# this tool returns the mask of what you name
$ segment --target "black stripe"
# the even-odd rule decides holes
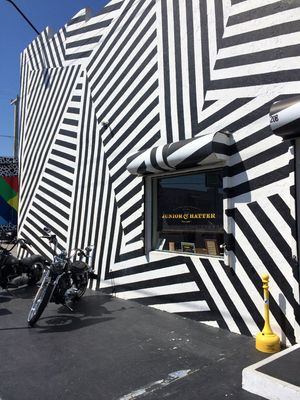
[[[135,131],[138,126],[149,114],[152,111],[158,106],[158,98],[155,98],[147,107],[146,109],[140,111],[140,113],[137,117],[118,140],[117,139],[115,143],[106,153],[108,157],[122,144],[124,140],[123,138]],[[149,96],[156,90],[158,86],[157,80],[143,95],[139,101],[136,106],[126,113],[122,119],[115,128],[116,132],[121,129],[128,120],[136,111],[139,107],[143,105]],[[136,139],[133,139],[130,144],[131,148],[133,148],[135,143]],[[140,133],[138,131],[138,136]]]
[[[50,180],[44,176],[42,178],[43,183],[44,182],[58,191],[63,193],[69,197],[71,197],[72,196],[72,192],[66,189],[62,186]]]
[[[45,113],[48,107],[48,103],[53,101],[55,99],[55,104],[58,108],[53,109],[53,113],[50,112],[45,119],[42,114],[32,129],[38,130],[41,129],[40,125],[35,125],[43,123],[44,128],[50,126],[49,121],[52,117],[52,114],[56,114],[56,118],[51,127],[52,137],[54,136],[60,122],[73,87],[80,67],[73,67],[67,68],[58,76],[56,90],[53,90],[51,97],[47,88],[42,89],[47,92],[47,96],[44,96],[47,100],[44,111]],[[27,202],[23,204],[25,210],[27,207],[40,175],[36,172],[36,167],[31,164],[36,161],[36,156],[35,159],[31,158],[27,166],[22,171],[35,169],[35,177],[31,180],[30,189],[26,192]],[[41,167],[45,164],[47,155],[51,145],[50,137],[47,141],[47,147],[43,149],[43,159],[39,159],[39,164]],[[19,215],[19,222],[21,225],[24,215]],[[32,151],[35,151],[37,146],[41,147],[39,142],[34,147],[32,146]],[[44,136],[38,135],[38,141],[42,140]],[[59,90],[63,87],[67,88],[63,91]],[[65,97],[63,103],[62,102],[64,95]],[[62,86],[62,81],[65,86]],[[35,140],[36,136],[34,136]]]
[[[85,13],[82,15],[78,16],[71,19],[67,24],[68,27],[81,22],[86,22],[87,18],[87,14]]]
[[[141,304],[145,305],[168,304],[168,303],[175,304],[179,302],[195,301],[199,301],[204,300],[203,294],[198,291],[198,292],[175,293],[164,295],[160,295],[141,298],[134,299],[134,301],[136,301]]]
[[[140,62],[141,58],[145,56],[149,47],[154,41],[156,37],[156,33],[154,32],[151,34],[142,47],[133,58],[132,54],[138,45],[148,32],[151,29],[153,29],[153,24],[156,18],[152,17],[148,22],[144,28],[139,33],[133,43],[112,71],[110,71],[109,75],[98,90],[92,96],[99,97],[104,88],[110,83],[112,78],[119,72],[125,62],[129,59],[132,61],[130,63],[115,82],[110,92],[111,94],[122,82],[124,85],[124,81],[133,68],[134,65],[138,65],[137,70],[135,73],[136,75],[140,72],[147,68],[149,62],[153,59],[156,53],[153,49],[142,64]],[[93,82],[91,86],[92,93],[103,78],[107,72],[111,65],[108,65],[107,67],[100,70],[97,78]],[[102,102],[98,106],[99,109],[107,100],[110,96],[107,93],[102,101],[102,95],[101,98]],[[130,81],[126,84],[129,86],[133,83]]]
[[[67,184],[71,185],[73,184],[73,180],[68,178],[60,173],[56,171],[51,170],[48,168],[45,169],[45,174],[51,175],[52,176]]]
[[[33,227],[37,230],[41,232],[41,235],[45,234],[44,233],[42,228],[46,226],[50,228],[55,235],[65,243],[66,239],[65,235],[60,231],[62,230],[58,230],[49,222],[52,220],[48,221],[47,221],[40,216],[40,215],[35,213],[34,211],[30,210],[30,214],[36,218],[39,223],[38,225],[31,217],[27,217],[26,221],[28,225]],[[62,248],[62,245],[59,240],[58,244],[58,248]]]
[[[214,67],[215,70],[228,68],[232,67],[258,63],[273,60],[279,60],[283,58],[294,57],[298,57],[300,50],[300,45],[292,45],[288,46],[256,52],[234,56],[216,60]],[[226,71],[223,72],[226,74]]]
[[[281,195],[276,194],[269,197],[268,198],[269,200],[276,209],[277,211],[287,223],[289,226],[293,226],[296,222],[294,218],[293,218],[291,214],[290,209],[284,201],[280,196]],[[293,239],[296,239],[295,235]]]
[[[78,126],[78,120],[76,120],[68,118],[64,118],[63,121],[64,124],[75,126]]]
[[[115,39],[111,44],[107,50],[104,55],[104,59],[108,59],[107,58],[109,54],[114,48],[115,44],[119,39],[123,33],[127,26],[126,24],[121,24],[126,16],[128,11],[132,12],[132,6],[136,0],[130,0],[129,2],[121,14],[117,19],[116,23],[114,23],[108,34],[105,37],[98,49],[95,53],[87,67],[88,72],[93,66],[96,61],[97,65],[99,61],[99,56],[102,55],[104,49],[107,43],[116,32],[118,32]],[[98,71],[96,67],[89,75],[91,80]]]
[[[121,219],[122,221],[129,217],[131,214],[140,209],[143,205],[143,201],[142,199],[138,201],[135,204],[129,208],[124,212],[121,215]]]
[[[129,185],[131,184],[131,182],[136,178],[132,175],[128,175],[124,180],[115,187],[115,193],[117,194]]]
[[[75,60],[89,57],[91,55],[92,51],[93,50],[89,50],[89,51],[78,52],[70,54],[66,54],[65,56],[65,60]]]
[[[118,206],[119,208],[123,206],[126,202],[130,200],[137,194],[142,191],[143,187],[142,188],[142,183],[138,183],[133,189],[127,193],[121,198],[118,201]]]
[[[239,44],[247,43],[264,39],[269,38],[273,38],[275,41],[274,30],[273,24],[272,26],[258,30],[240,34],[229,37],[223,38],[222,47],[228,47],[235,46]],[[300,20],[284,23],[276,25],[276,36],[279,36],[296,32],[300,32]]]
[[[272,276],[274,280],[285,295],[287,299],[293,308],[298,307],[295,300],[292,290],[291,286],[284,275],[281,270],[276,264],[272,256],[268,251],[263,245],[252,228],[246,220],[238,209],[234,209],[229,211],[227,211],[226,214],[232,217],[241,230],[247,238],[253,248],[265,267],[266,267]]]
[[[188,62],[189,80],[189,87],[190,109],[190,118],[192,125],[192,136],[195,136],[195,134],[199,133],[198,126],[197,100],[199,95],[196,91],[196,84],[195,86],[196,79],[195,56],[195,50],[194,25],[193,21],[194,17],[193,6],[193,2],[190,1],[186,3],[186,18],[187,34],[188,56],[189,64]],[[205,77],[202,78],[205,79]]]
[[[174,267],[179,265],[185,263],[185,259],[181,256],[176,256],[176,254],[173,258],[169,259],[163,259],[158,261],[150,262],[149,263],[136,266],[127,268],[120,270],[110,272],[109,277],[110,279],[142,273],[166,268],[174,266]],[[122,232],[121,235],[122,237]]]
[[[120,2],[113,4],[109,5],[111,4],[106,5],[101,11],[95,14],[95,16],[97,16],[109,13],[113,11],[115,11],[121,8],[121,7],[124,2],[125,1],[120,1]]]
[[[228,268],[228,266],[225,266],[224,262],[221,262],[222,267],[228,278],[232,284],[239,296],[244,305],[247,309],[249,313],[258,327],[261,327],[263,324],[263,319],[261,315],[253,302],[253,301],[250,295],[249,295],[247,287],[244,286],[239,277],[233,268]],[[234,248],[237,250],[237,247]]]
[[[68,38],[85,33],[94,31],[99,29],[104,28],[110,25],[111,21],[111,19],[107,19],[109,20],[104,20],[96,23],[73,30],[66,33],[66,37]]]
[[[264,163],[271,160],[275,160],[275,158],[287,153],[289,148],[288,143],[282,142],[277,145],[273,147],[267,149],[239,163],[232,166],[228,167],[228,172],[227,176],[232,177],[235,175],[239,174]]]
[[[267,138],[271,135],[270,128],[266,127],[249,135],[248,136],[241,140],[237,140],[233,145],[229,146],[229,155],[233,155],[240,152],[241,151]]]
[[[83,204],[83,200],[84,190],[80,190],[80,188],[84,187],[85,179],[84,172],[87,166],[86,162],[87,158],[87,145],[84,153],[84,145],[86,138],[87,133],[84,127],[85,127],[87,123],[90,123],[90,117],[91,109],[90,98],[88,95],[88,86],[86,83],[83,95],[83,106],[82,117],[80,123],[79,147],[78,148],[78,162],[79,170],[77,173],[75,185],[75,193],[79,193],[75,198],[75,206],[73,207],[72,220],[72,227],[71,232],[73,232],[75,247],[81,247],[79,233],[82,226],[82,218],[78,218],[77,223],[77,231],[75,231],[75,218],[77,210],[82,210]],[[70,248],[72,245],[70,242]]]
[[[47,206],[52,209],[57,213],[61,215],[61,216],[67,220],[69,219],[69,214],[63,211],[62,210],[62,209],[56,206],[52,203],[49,201],[45,199],[46,198],[40,195],[41,194],[36,194],[36,199],[40,200],[41,202]],[[51,199],[54,199],[54,197],[52,194]]]
[[[32,204],[32,208],[30,209],[29,213],[38,219],[41,219],[41,216],[49,218],[50,221],[55,223],[60,227],[66,232],[68,231],[68,226],[62,222],[62,220],[52,212],[49,212],[45,210],[45,208],[39,205],[34,201]],[[38,211],[38,215],[35,211],[33,210],[37,210]],[[44,226],[47,226],[46,222],[45,221]]]
[[[73,42],[68,41],[66,45],[66,49],[79,47],[82,46],[90,44],[98,43],[99,39],[100,41],[101,36],[93,36],[88,38],[80,40],[77,40]]]
[[[77,147],[76,144],[75,144],[68,142],[58,139],[56,141],[55,139],[55,144],[59,145],[60,146],[74,150],[76,150]]]
[[[210,90],[225,89],[232,88],[236,88],[254,86],[265,85],[283,82],[294,82],[300,80],[300,71],[296,69],[295,70],[275,71],[277,72],[262,73],[253,75],[234,77],[216,80],[212,81],[210,86]],[[226,75],[226,72],[223,73]]]
[[[122,151],[118,153],[118,156],[113,159],[109,164],[110,169],[112,169],[121,159],[125,159],[128,154],[131,150],[135,143],[139,143],[137,142],[144,137],[148,133],[149,133],[152,128],[158,123],[159,117],[160,116],[156,115],[138,134],[134,140],[130,142],[131,143],[126,146],[125,145]],[[146,116],[148,111],[147,111],[142,115]],[[115,150],[116,146],[113,146],[114,151]]]
[[[208,19],[208,14],[207,3],[206,1],[199,1],[200,11],[200,19],[201,41],[202,64],[203,86],[203,99],[207,91],[211,84],[210,79],[210,67],[209,62],[210,58],[209,45]]]
[[[80,114],[80,109],[78,108],[72,107],[68,107],[67,112],[69,113]]]
[[[249,21],[259,20],[261,18],[272,15],[276,21],[276,14],[287,10],[300,7],[298,2],[288,2],[278,1],[268,5],[261,4],[261,6],[238,14],[232,15],[228,18],[227,26],[231,26],[237,24]]]
[[[76,161],[76,157],[58,150],[54,149],[53,149],[51,153],[52,155],[56,155],[64,159],[66,159],[70,161],[74,162]]]
[[[133,58],[130,64],[113,84],[109,93],[104,95],[100,94],[103,89],[102,86],[99,90],[93,97],[100,95],[99,102],[97,98],[96,112],[106,105],[106,107],[98,117],[98,122],[101,122],[116,102],[122,95],[127,94],[126,105],[137,94],[151,77],[158,72],[156,63],[148,72],[141,82],[139,76],[148,66],[151,61],[156,55],[158,49],[154,48],[149,54],[143,62],[139,64],[138,68],[134,72],[130,81],[126,77],[132,70],[142,55],[141,51]],[[125,104],[121,104],[112,116],[111,121],[123,110]],[[143,47],[144,51],[147,51],[147,48],[155,37],[151,37],[145,44],[145,48]],[[138,81],[139,83],[135,89],[130,88],[132,81]],[[111,74],[108,79],[112,79]],[[120,86],[121,89],[115,90]]]
[[[164,114],[166,130],[167,141],[168,143],[173,141],[172,134],[172,118],[170,98],[171,98],[170,82],[169,57],[169,51],[168,28],[168,15],[167,0],[161,0],[162,25],[163,56],[163,70],[164,70],[163,74],[164,96]]]
[[[158,144],[157,143],[161,137],[160,130],[159,132],[153,133],[151,138],[150,136],[149,140],[140,148],[140,152],[141,151],[148,149],[156,144]]]
[[[251,263],[248,257],[233,236],[232,238],[235,255],[237,258],[258,292],[260,293],[262,300],[263,300],[263,296],[262,281],[260,277]],[[295,342],[294,330],[292,326],[287,319],[284,313],[279,306],[274,300],[270,292],[270,309],[273,315],[277,322],[284,330],[285,335],[286,335],[291,343]],[[264,321],[262,317],[254,307],[251,315],[260,329],[262,329],[264,325]],[[263,306],[263,301],[262,302],[262,308]]]
[[[230,198],[242,195],[258,189],[276,182],[280,180],[284,179],[288,176],[289,172],[288,164],[285,166],[280,168],[275,170],[275,169],[271,172],[264,174],[258,177],[251,180],[247,180],[244,182],[234,187],[229,188],[225,188],[224,191],[225,197]]]
[[[191,276],[189,272],[184,274],[176,275],[172,276],[152,279],[146,281],[142,281],[138,282],[128,283],[124,285],[118,285],[114,286],[113,291],[116,293],[126,291],[130,291],[156,287],[161,286],[166,286],[179,283],[190,282],[191,280]],[[112,290],[112,288],[103,288],[102,291],[110,293]]]
[[[129,42],[132,37],[132,35],[137,36],[134,42],[130,47],[130,48],[126,53],[127,55],[125,59],[124,56],[121,64],[119,61],[119,68],[124,63],[131,54],[133,49],[136,47],[139,42],[137,39],[140,38],[140,39],[145,35],[142,32],[147,32],[151,27],[153,30],[153,24],[155,20],[155,17],[151,17],[142,31],[139,31],[140,26],[144,20],[148,17],[148,14],[152,7],[153,7],[154,3],[152,2],[143,12],[141,15],[136,21],[130,32],[126,32],[126,37],[121,38],[121,31],[123,34],[124,26],[121,30],[117,36],[120,38],[118,42],[115,41],[115,47],[113,50],[113,54],[116,54],[121,51],[125,43]],[[95,81],[91,87],[92,92],[95,84],[96,86],[103,77],[105,73],[106,74],[108,69],[111,68],[109,62],[106,67],[101,69],[97,71],[97,77]],[[109,50],[107,50],[105,54],[97,62],[101,64],[102,61],[109,59]],[[141,7],[143,3],[138,3],[135,11]],[[90,81],[94,74],[93,72],[90,76]],[[139,32],[138,37],[137,32]]]
[[[215,271],[213,267],[208,259],[202,259],[201,261],[214,286],[218,292],[227,308],[230,314],[237,326],[240,331],[240,333],[251,336],[251,333],[248,328],[246,324],[242,318],[235,305],[223,285]]]
[[[141,226],[142,220],[143,222],[143,217],[141,216],[137,218],[136,219],[136,220],[131,223],[124,228],[124,233],[127,234],[138,227]],[[141,237],[138,238],[141,239]]]
[[[235,112],[250,101],[250,99],[246,97],[241,99],[236,99],[231,102],[201,121],[197,126],[198,133],[199,132],[200,132],[207,128],[217,121],[218,121],[230,114],[230,113]]]
[[[293,267],[294,263],[292,260],[291,248],[283,237],[280,232],[280,227],[277,228],[263,210],[256,201],[248,204],[249,209],[250,209],[264,229],[270,237],[278,249],[282,254],[289,264]]]
[[[203,312],[199,312],[198,314],[205,316],[206,320],[214,321],[214,320],[218,321],[219,327],[225,329],[230,330],[225,320],[219,310],[214,300],[201,277],[192,261],[189,257],[186,257],[185,260],[191,274],[195,282],[199,289],[200,293],[202,293],[206,301],[210,311],[203,314]],[[191,315],[195,315],[192,312]]]
[[[64,129],[60,129],[59,134],[63,135],[68,137],[77,138],[77,132],[72,131]]]
[[[176,88],[177,108],[178,129],[179,139],[185,139],[184,111],[183,102],[182,76],[182,70],[181,47],[181,38],[180,29],[174,29],[175,57]],[[174,0],[173,3],[173,18],[175,27],[180,27],[180,17],[179,2],[182,0]]]
[[[47,195],[51,198],[52,198],[65,206],[65,207],[70,208],[71,204],[63,198],[52,191],[50,191],[44,187],[40,185],[39,188],[39,190]],[[44,180],[43,178],[42,180]]]
[[[50,159],[48,160],[48,164],[49,164],[53,165],[63,170],[62,172],[65,171],[67,171],[71,173],[74,173],[75,169],[74,168],[70,166],[65,163],[62,163],[52,159]]]

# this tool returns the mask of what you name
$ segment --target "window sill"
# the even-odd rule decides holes
[[[214,259],[224,260],[224,256],[222,255],[218,256],[205,254],[196,254],[181,252],[162,251],[158,250],[153,250],[148,253],[148,256],[149,262],[158,261],[162,259],[178,257],[178,256],[195,258],[199,259],[200,258],[209,259],[213,258]]]

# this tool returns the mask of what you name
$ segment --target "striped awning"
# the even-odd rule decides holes
[[[131,174],[138,175],[146,175],[189,168],[209,164],[215,164],[227,160],[228,156],[228,150],[230,134],[221,132],[210,134],[197,137],[147,149],[134,154],[127,159],[127,169]]]

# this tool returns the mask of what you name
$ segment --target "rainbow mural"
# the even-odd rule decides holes
[[[3,236],[4,232],[15,230],[17,229],[18,203],[18,193],[19,189],[18,184],[18,163],[15,159],[8,157],[0,157],[0,236]]]

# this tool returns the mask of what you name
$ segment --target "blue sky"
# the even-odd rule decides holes
[[[20,54],[25,47],[36,37],[36,33],[11,4],[6,0],[0,0],[0,156],[11,156],[13,153],[13,139],[2,136],[12,136],[14,127],[13,118],[14,107],[9,102],[19,94],[20,88]],[[94,13],[100,11],[110,0],[13,0],[32,23],[38,31],[42,31],[45,27],[49,26],[56,32],[80,10],[83,8],[88,7],[92,9]]]

